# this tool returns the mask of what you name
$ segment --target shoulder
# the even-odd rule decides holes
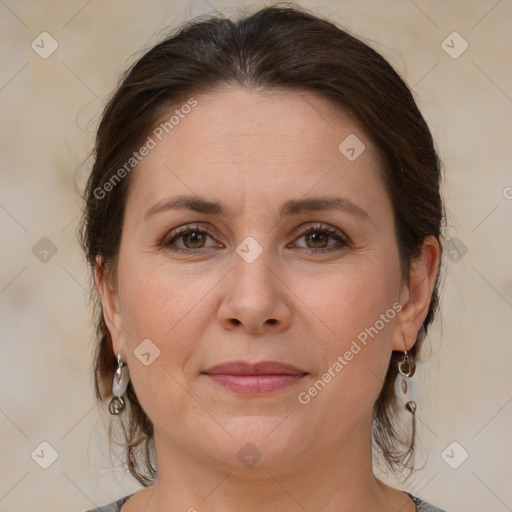
[[[131,494],[113,502],[84,512],[120,512],[121,506],[133,495]],[[417,507],[417,512],[447,512],[429,503],[424,501],[417,497],[409,493],[404,491],[409,497],[413,500]]]
[[[409,493],[404,491],[414,502],[415,503],[417,508],[417,512],[447,512],[429,503],[424,501],[417,497]]]
[[[120,512],[120,509],[123,504],[133,495],[131,494],[129,495],[124,497],[114,502],[85,511],[86,512]]]

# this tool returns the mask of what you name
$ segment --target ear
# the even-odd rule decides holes
[[[404,281],[401,288],[399,301],[402,307],[396,318],[395,329],[393,336],[393,350],[399,351],[410,350],[416,341],[417,335],[427,315],[429,309],[431,298],[439,270],[441,251],[437,239],[433,236],[429,236],[424,239],[420,257],[412,263],[409,284]]]
[[[125,344],[125,331],[122,324],[122,318],[119,303],[118,292],[111,283],[111,279],[108,279],[102,257],[98,255],[96,258],[96,264],[94,270],[94,278],[96,288],[101,298],[104,319],[110,333],[112,339],[113,351],[115,355],[123,351]]]

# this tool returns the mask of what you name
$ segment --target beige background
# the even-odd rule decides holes
[[[135,53],[155,42],[162,30],[199,14],[220,11],[229,15],[242,5],[263,5],[257,2],[185,2],[162,0],[138,2],[134,0],[26,1],[0,0],[1,64],[0,68],[1,142],[0,220],[1,240],[0,306],[1,324],[0,369],[0,511],[58,510],[78,512],[137,490],[138,486],[119,466],[112,469],[104,433],[104,423],[94,403],[91,383],[92,331],[87,304],[88,275],[76,241],[80,189],[89,166],[86,156],[103,103],[114,87],[121,71],[135,59]],[[510,124],[512,117],[512,4],[511,0],[453,1],[377,1],[311,0],[300,3],[345,26],[380,50],[408,81],[435,135],[445,166],[444,194],[450,216],[447,237],[459,239],[446,262],[442,316],[431,333],[432,352],[419,368],[422,386],[416,389],[425,467],[401,486],[453,512],[507,511],[512,509],[512,411],[511,342],[512,280],[510,271],[512,199],[512,150]],[[46,30],[60,45],[53,54],[44,60],[30,46]],[[470,46],[456,59],[443,50],[442,41],[456,30]],[[455,470],[443,460],[442,453],[454,440],[460,445],[444,453],[454,465],[466,450],[470,457]],[[59,455],[49,469],[42,469],[31,457],[31,452],[39,463],[50,460],[50,448],[38,445],[47,441]],[[42,262],[41,244],[46,236],[58,251]],[[454,39],[454,49],[461,49],[462,40]]]

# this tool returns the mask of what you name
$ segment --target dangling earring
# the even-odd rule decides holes
[[[123,396],[126,391],[129,381],[129,376],[128,369],[125,362],[121,358],[120,352],[117,356],[117,362],[118,366],[114,375],[112,389],[112,393],[114,396],[110,402],[109,409],[110,414],[115,415],[119,415],[124,411],[126,404]]]
[[[412,398],[411,386],[409,386],[406,380],[410,378],[415,374],[416,366],[414,360],[407,350],[405,350],[402,359],[398,363],[398,369],[401,379],[400,387],[403,394],[406,408],[412,415],[412,426],[411,449],[414,443],[416,426],[416,414],[417,404]]]

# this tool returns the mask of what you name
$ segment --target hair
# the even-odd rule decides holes
[[[151,48],[122,76],[117,89],[104,109],[96,135],[93,166],[84,191],[84,209],[80,226],[79,240],[92,271],[98,263],[107,278],[115,284],[125,206],[132,177],[129,173],[103,197],[97,193],[130,158],[141,142],[165,115],[192,95],[214,91],[217,87],[232,86],[262,91],[297,90],[312,92],[342,108],[361,124],[377,149],[382,163],[380,171],[393,207],[395,230],[402,276],[409,283],[411,264],[420,256],[423,240],[432,234],[441,243],[444,214],[440,193],[441,166],[430,131],[408,87],[388,62],[372,48],[333,23],[297,6],[287,4],[267,7],[233,20],[216,16],[203,16],[183,24],[171,35]],[[383,386],[373,409],[372,435],[374,452],[381,455],[390,470],[413,469],[414,429],[410,443],[401,438],[397,416],[397,401],[394,384],[398,374],[397,365],[403,353],[393,351]],[[153,424],[142,408],[130,383],[126,394],[127,406],[123,427],[126,464],[131,474],[144,486],[154,484],[157,474],[154,452]],[[112,397],[111,388],[116,365],[111,336],[104,319],[100,297],[93,290],[97,341],[94,358],[95,397],[102,404]],[[410,354],[416,357],[438,308],[439,297],[439,271],[427,314]]]

